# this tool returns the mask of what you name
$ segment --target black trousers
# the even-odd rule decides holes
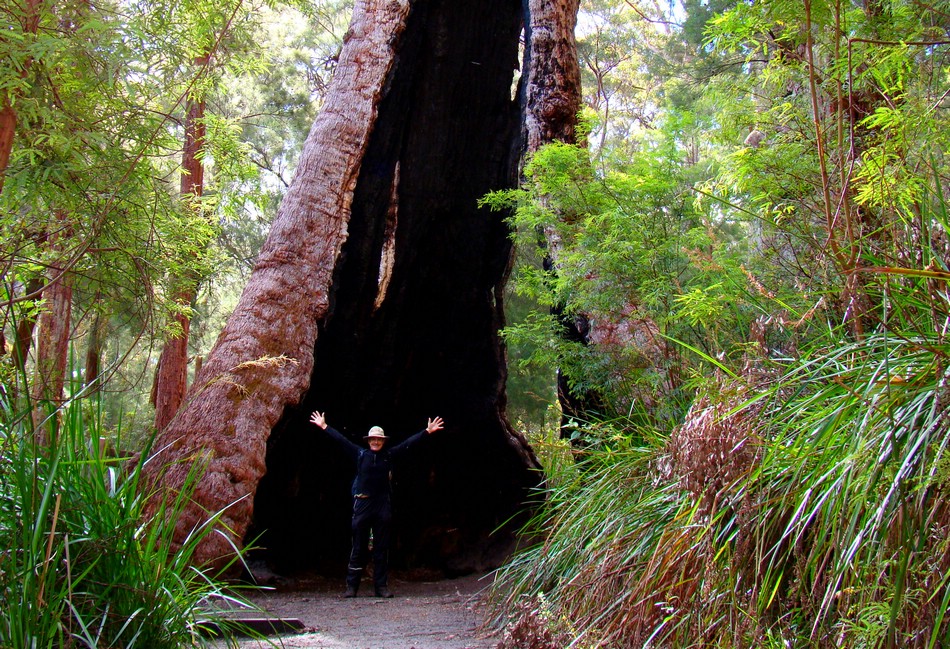
[[[354,497],[352,523],[352,547],[348,567],[346,583],[349,588],[357,589],[369,557],[369,540],[372,532],[373,546],[372,551],[374,568],[373,577],[375,589],[385,588],[388,583],[388,558],[390,539],[390,530],[392,518],[392,509],[390,495],[359,498]]]

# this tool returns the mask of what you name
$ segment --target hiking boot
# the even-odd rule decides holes
[[[342,597],[347,598],[353,598],[357,597],[357,589],[351,586],[347,586]]]
[[[377,598],[393,598],[394,596],[392,592],[386,587],[380,587],[375,590],[375,594]]]

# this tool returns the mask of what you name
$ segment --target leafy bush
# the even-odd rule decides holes
[[[939,337],[900,338],[882,333],[855,344],[822,349],[770,383],[723,380],[719,393],[698,400],[684,424],[668,439],[593,457],[573,481],[558,479],[533,532],[546,531],[543,541],[514,558],[496,577],[496,622],[524,630],[530,619],[565,619],[558,629],[573,628],[572,646],[758,647],[762,646],[941,647],[950,642],[950,622],[945,618],[950,598],[950,519],[947,446],[950,441],[945,359],[950,349]],[[512,621],[505,611],[520,611]]]
[[[922,271],[894,268],[871,273],[864,285],[869,294],[887,305],[886,320],[859,339],[848,339],[845,324],[816,333],[795,359],[782,366],[764,357],[749,357],[745,371],[708,383],[682,424],[668,437],[650,438],[637,430],[627,448],[589,455],[584,468],[557,475],[531,531],[544,541],[518,555],[498,575],[495,586],[496,622],[524,632],[539,620],[562,620],[557,630],[573,629],[572,646],[759,647],[763,646],[940,647],[950,644],[950,498],[950,420],[948,375],[950,306],[945,286],[950,274],[945,267]],[[944,220],[938,199],[934,220]],[[507,619],[505,611],[519,611],[515,620]]]

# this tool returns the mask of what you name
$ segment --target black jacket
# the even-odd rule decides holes
[[[331,438],[338,442],[356,464],[356,474],[352,487],[353,496],[372,497],[390,494],[393,461],[420,441],[427,434],[425,429],[411,436],[402,442],[390,448],[386,446],[378,452],[360,446],[354,443],[332,427],[328,426],[325,430]]]

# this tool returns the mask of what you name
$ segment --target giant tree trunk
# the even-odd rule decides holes
[[[443,415],[448,426],[425,443],[396,476],[395,564],[464,571],[497,565],[512,547],[515,524],[503,525],[519,510],[540,476],[533,451],[505,420],[505,352],[497,331],[504,325],[502,295],[511,259],[511,245],[502,216],[476,206],[486,192],[516,185],[523,142],[522,106],[511,95],[523,17],[521,0],[363,0],[358,2],[327,100],[307,140],[299,167],[240,302],[191,388],[185,405],[157,442],[166,451],[149,465],[152,476],[174,490],[189,467],[174,460],[200,457],[209,464],[190,511],[178,521],[181,535],[221,508],[233,541],[254,540],[281,567],[345,567],[349,528],[351,471],[336,448],[306,422],[312,409],[325,410],[331,424],[356,439],[372,424],[382,425],[397,440],[424,427],[428,416]],[[223,538],[215,535],[202,549],[201,560],[214,560],[231,552]]]

